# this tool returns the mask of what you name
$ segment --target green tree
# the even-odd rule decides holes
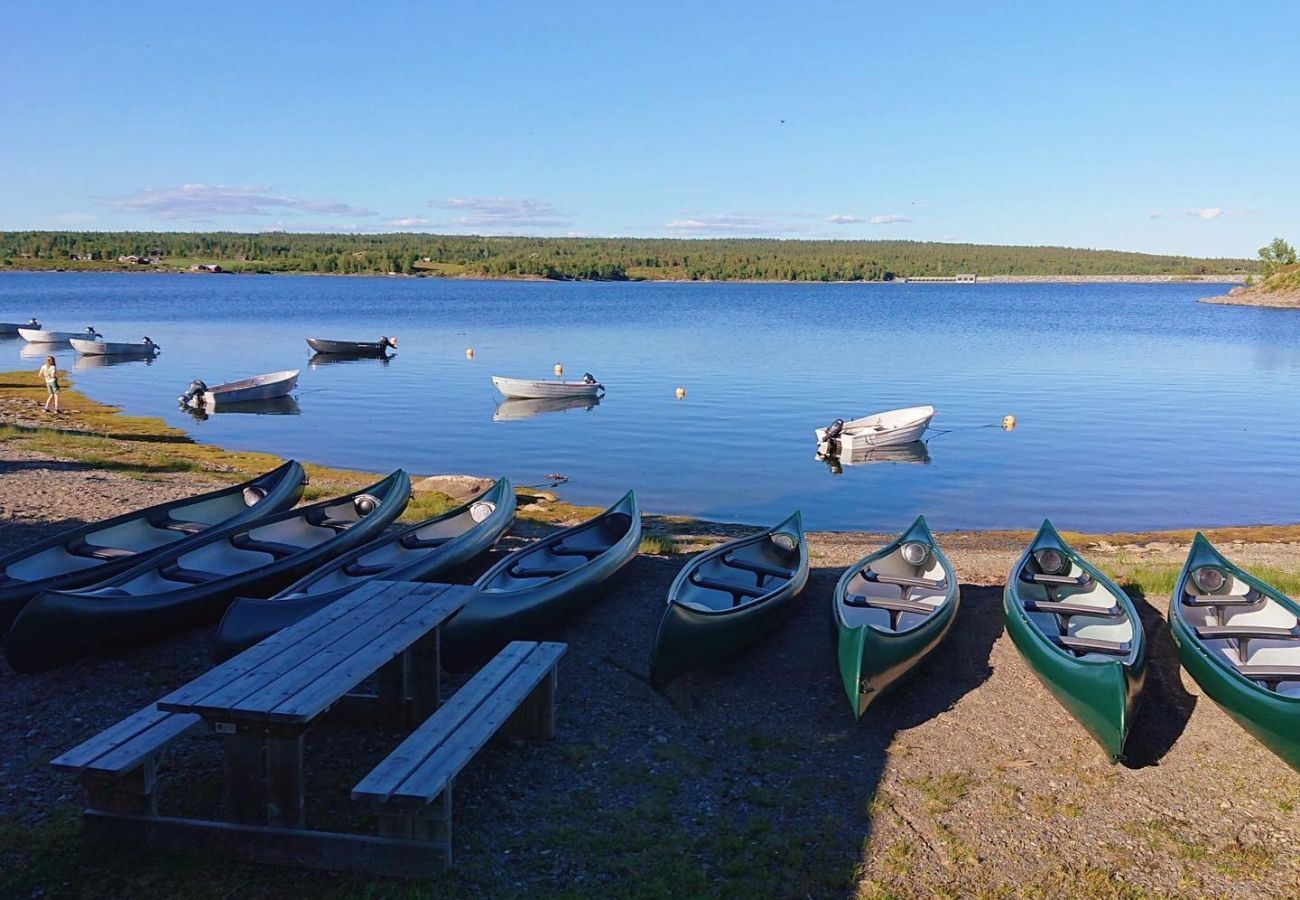
[[[1297,253],[1294,247],[1280,237],[1276,237],[1270,244],[1259,249],[1258,254],[1263,263],[1265,274],[1272,274],[1279,266],[1294,265],[1297,261]]]

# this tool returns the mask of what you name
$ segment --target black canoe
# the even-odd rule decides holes
[[[512,523],[516,505],[514,492],[509,482],[503,477],[481,494],[458,507],[421,522],[388,532],[370,543],[339,556],[267,599],[241,598],[230,604],[218,628],[216,654],[222,660],[329,605],[367,580],[426,581],[454,570],[493,545]]]
[[[185,499],[164,503],[65,531],[0,559],[0,638],[5,634],[25,604],[45,590],[74,590],[114,576],[217,528],[267,517],[291,508],[301,496],[306,474],[300,464],[292,460],[271,471],[249,481]]]
[[[105,581],[76,592],[47,591],[31,601],[17,617],[4,643],[8,663],[18,672],[45,671],[89,654],[106,654],[145,644],[193,626],[216,620],[234,596],[267,596],[329,560],[380,535],[403,511],[410,497],[410,477],[399,469],[378,483],[354,493],[291,510],[262,520],[219,529]]]

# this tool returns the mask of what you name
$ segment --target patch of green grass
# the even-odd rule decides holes
[[[1172,593],[1181,570],[1181,565],[1148,563],[1121,567],[1115,579],[1130,596],[1140,593],[1145,596],[1167,596]],[[1294,595],[1300,592],[1300,572],[1293,572],[1266,565],[1251,565],[1249,570],[1251,574],[1285,594]]]
[[[658,535],[644,535],[637,550],[643,554],[660,556],[671,555],[675,553],[675,545],[673,540],[670,536]]]
[[[907,779],[905,783],[921,792],[927,799],[927,807],[932,814],[939,815],[947,812],[969,793],[976,784],[975,780],[964,772],[950,772],[937,775],[928,775]]]

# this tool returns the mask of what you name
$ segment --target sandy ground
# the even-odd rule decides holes
[[[738,859],[776,896],[1085,895],[1300,896],[1300,777],[1235,725],[1179,668],[1164,620],[1167,597],[1138,600],[1152,648],[1151,668],[1126,767],[1113,765],[1034,678],[1002,629],[1001,584],[1020,548],[1008,539],[974,535],[939,536],[962,581],[962,607],[953,631],[935,658],[914,680],[855,724],[838,681],[829,613],[831,590],[842,568],[883,541],[881,535],[815,534],[809,537],[814,573],[795,616],[770,639],[732,663],[686,677],[657,694],[646,681],[647,657],[670,582],[684,558],[640,556],[586,613],[550,635],[571,644],[560,671],[559,736],[551,745],[494,744],[458,781],[457,876],[466,893],[607,893],[624,873],[660,867],[679,894],[727,894],[729,865]],[[88,661],[41,676],[18,676],[0,662],[0,821],[35,828],[76,811],[74,785],[45,764],[52,756],[209,668],[211,631],[206,628],[118,659]],[[191,493],[207,486],[188,473],[137,479],[0,447],[0,555],[64,527]],[[309,820],[365,826],[343,799],[349,787],[396,744],[396,735],[342,730],[309,736]],[[172,809],[204,808],[218,792],[220,761],[210,737],[191,737],[170,757]],[[1094,543],[1087,554],[1104,569],[1122,554],[1160,562],[1181,563],[1186,545],[1156,539],[1133,548]],[[1229,547],[1236,562],[1300,570],[1300,544],[1240,542]]]
[[[1277,308],[1300,309],[1300,292],[1290,291],[1266,291],[1241,287],[1236,287],[1225,294],[1201,298],[1200,302],[1232,305],[1257,306]]]

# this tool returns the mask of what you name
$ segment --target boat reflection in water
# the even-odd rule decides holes
[[[20,357],[24,359],[43,359],[47,356],[71,350],[71,346],[68,342],[41,343],[26,343],[19,350]]]
[[[127,354],[97,354],[93,355],[79,354],[73,363],[73,368],[77,370],[93,369],[142,362],[147,366],[152,365],[157,355],[151,352],[142,352]]]
[[[587,412],[601,403],[600,398],[591,396],[585,397],[566,397],[531,399],[504,399],[497,405],[493,415],[493,421],[507,421],[527,418],[544,413],[562,412],[573,409],[582,409]]]
[[[308,361],[309,367],[314,369],[320,366],[347,363],[377,363],[386,367],[397,354],[386,355],[364,354],[324,353],[317,352],[311,355]]]
[[[205,421],[212,415],[219,415],[232,413],[262,415],[300,415],[299,403],[295,397],[287,395],[268,399],[244,401],[218,405],[211,407],[182,407],[195,421]]]
[[[854,466],[878,463],[913,464],[927,465],[931,462],[928,444],[920,440],[903,445],[881,448],[864,448],[853,453],[836,456],[818,452],[814,458],[825,463],[832,474],[842,474],[842,466]]]

